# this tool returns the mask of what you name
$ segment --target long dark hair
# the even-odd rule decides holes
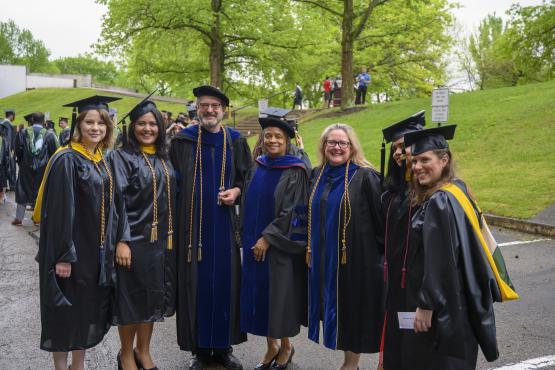
[[[161,114],[159,110],[154,109],[149,112],[147,112],[144,114],[151,113],[154,115],[156,123],[158,127],[158,136],[155,142],[156,150],[156,155],[163,159],[168,159],[168,144],[166,140],[166,126]],[[127,131],[127,142],[125,148],[130,151],[137,153],[140,151],[140,145],[136,138],[135,133],[135,129],[136,121],[132,121]]]
[[[403,192],[407,189],[409,185],[405,178],[406,165],[404,166],[399,166],[393,157],[394,152],[391,144],[387,169],[387,173],[384,179],[384,189],[393,193],[399,193]]]

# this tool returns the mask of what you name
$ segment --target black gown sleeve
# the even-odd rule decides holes
[[[75,176],[71,155],[62,155],[53,162],[49,171],[47,183],[43,197],[40,247],[39,254],[39,261],[42,265],[42,274],[41,278],[46,289],[45,294],[46,303],[51,306],[69,306],[72,304],[65,298],[56,281],[55,266],[59,262],[76,263],[78,258],[73,241],[73,227],[76,207],[74,194]]]
[[[116,213],[118,218],[116,238],[116,242],[127,242],[131,241],[131,234],[125,202],[125,191],[129,184],[129,179],[131,175],[130,163],[123,158],[124,154],[119,150],[111,151],[109,158],[112,168],[114,178],[115,190],[115,201]]]
[[[384,214],[382,208],[382,196],[380,179],[380,175],[374,170],[370,169],[365,173],[365,177],[363,182],[364,190],[366,194],[366,199],[369,205],[370,215],[373,225],[375,225],[375,234],[378,248],[380,253],[384,254]]]
[[[298,254],[305,253],[305,249],[307,242],[307,213],[308,191],[308,177],[306,171],[300,168],[290,168],[289,180],[285,190],[282,194],[276,194],[276,197],[281,197],[280,202],[276,201],[276,205],[279,204],[278,216],[265,228],[262,234],[272,247],[278,248],[284,252]]]
[[[235,175],[233,185],[232,187],[237,187],[243,190],[248,172],[252,164],[252,157],[250,149],[248,143],[244,137],[239,137],[234,145],[235,155]],[[237,202],[239,201],[241,197],[237,197]]]

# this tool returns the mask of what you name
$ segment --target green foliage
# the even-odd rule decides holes
[[[92,55],[92,54],[87,53],[76,57],[64,57],[56,59],[52,62],[58,69],[60,73],[69,74],[92,74],[94,81],[109,84],[114,84],[118,75],[118,70],[115,64],[111,62],[102,61]]]
[[[555,65],[555,0],[551,0],[551,4],[545,2],[541,5],[525,7],[514,4],[508,12],[511,18],[504,26],[501,17],[490,15],[482,21],[476,34],[470,37],[468,45],[479,79],[479,85],[480,89],[508,86],[531,82],[545,81],[552,79]]]
[[[555,81],[451,95],[449,121],[458,125],[455,139],[451,142],[458,175],[470,185],[480,204],[485,211],[500,215],[527,218],[531,217],[555,202],[555,152],[549,150],[555,130]],[[372,105],[362,112],[331,118],[319,118],[299,124],[299,128],[307,151],[314,165],[318,162],[316,154],[319,137],[325,127],[336,122],[346,123],[354,127],[369,160],[379,169],[379,162],[383,128],[425,108],[429,120],[431,114],[429,97],[395,102]]]
[[[30,72],[57,72],[56,68],[50,64],[48,58],[50,54],[43,42],[34,38],[31,32],[26,29],[20,29],[12,19],[5,22],[0,22],[0,63],[9,64],[14,64],[27,65]]]

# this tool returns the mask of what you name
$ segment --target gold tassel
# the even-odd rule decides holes
[[[151,231],[150,242],[153,243],[157,241],[158,240],[157,231],[157,223],[153,223],[151,227]]]
[[[306,255],[305,257],[306,263],[308,267],[311,267],[311,249],[309,248],[308,247],[306,251]]]
[[[190,263],[192,262],[192,247],[189,243],[187,257],[187,262]]]
[[[344,265],[345,265],[347,261],[346,256],[346,248],[345,243],[342,249],[341,264]]]
[[[197,252],[197,261],[200,262],[202,261],[202,244],[199,244]]]
[[[168,237],[167,246],[167,250],[172,250],[173,248],[173,232],[169,232]]]

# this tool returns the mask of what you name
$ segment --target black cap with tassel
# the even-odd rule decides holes
[[[126,146],[128,138],[127,133],[127,127],[126,118],[130,116],[137,108],[143,106],[157,90],[158,89],[155,89],[143,99],[131,110],[117,123],[119,124],[117,125],[122,124],[122,142],[123,146]],[[133,119],[133,117],[130,118]]]

